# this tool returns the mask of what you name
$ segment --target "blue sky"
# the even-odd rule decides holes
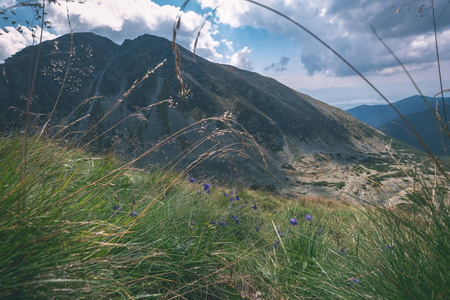
[[[362,104],[383,104],[381,98],[332,53],[297,27],[276,15],[244,0],[191,0],[182,14],[182,23],[177,42],[191,50],[197,33],[206,16],[216,9],[203,28],[196,51],[199,55],[214,62],[229,64],[274,78],[292,88],[335,106],[345,109]],[[260,0],[259,2],[276,9],[305,26],[333,47],[363,73],[393,102],[417,93],[393,58],[375,37],[370,27],[372,24],[408,68],[424,93],[431,96],[439,92],[433,30],[431,1],[363,0]],[[90,31],[107,37],[120,44],[126,38],[131,39],[146,33],[171,38],[173,25],[185,0],[85,0],[83,4],[60,1],[60,5],[47,5],[47,18],[54,27],[44,32],[44,39],[52,39],[69,32],[66,13],[68,7],[72,26],[75,32]],[[24,21],[32,19],[31,9],[16,8],[14,17],[9,9],[1,16],[9,19],[0,21],[0,28],[7,30],[11,33],[0,35],[0,62],[34,41]],[[436,16],[441,18],[437,24],[444,88],[450,88],[450,15],[449,0],[438,0],[434,2]],[[2,0],[0,10],[20,2],[15,0]],[[20,23],[24,29],[22,33],[17,32],[15,28]],[[423,3],[422,13],[417,12]]]

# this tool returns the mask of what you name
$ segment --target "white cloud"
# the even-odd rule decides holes
[[[244,48],[238,51],[231,56],[229,63],[234,66],[244,69],[249,70],[253,70],[254,68],[254,62],[250,60],[251,51],[253,50],[246,48],[248,47],[244,47]]]
[[[216,16],[217,22],[229,25],[234,28],[239,27],[243,25],[248,25],[242,20],[243,16],[249,13],[250,7],[250,3],[240,0],[195,0],[200,4],[203,9],[217,9],[215,16]]]
[[[25,47],[29,45],[33,44],[32,32],[29,28],[22,27],[23,31],[22,33],[18,32],[15,27],[8,26],[4,27],[9,31],[9,33],[2,32],[2,35],[0,35],[0,63],[13,54],[19,51]],[[52,34],[45,30],[43,32],[43,40],[48,40],[56,38],[56,35]],[[36,30],[38,38],[39,38],[40,30],[38,27]],[[35,41],[38,42],[38,40]]]
[[[224,44],[225,44],[228,49],[228,50],[233,51],[234,51],[233,45],[233,41],[228,41],[224,39],[223,38],[220,42]]]
[[[155,35],[172,40],[173,26],[180,13],[179,7],[171,5],[159,5],[149,0],[90,0],[80,4],[76,2],[65,3],[61,0],[61,5],[47,5],[47,20],[51,21],[55,35],[51,38],[70,32],[66,8],[68,8],[71,26],[75,32],[92,32],[109,38],[120,45],[125,39],[133,39],[146,33]],[[218,49],[223,42],[213,36],[217,33],[217,26],[208,21],[204,25],[196,46],[196,52],[205,58],[215,61],[223,61],[223,56]],[[193,11],[187,11],[182,14],[181,27],[177,35],[177,42],[189,50],[193,50],[195,40],[198,32],[205,20],[203,16]],[[0,56],[5,58],[26,46],[31,45],[31,41],[15,35],[8,41],[3,40],[2,49]],[[225,44],[231,42],[225,40]]]
[[[2,3],[2,5],[0,6],[3,10],[3,8],[7,8],[17,3],[17,1],[15,0],[3,0]]]
[[[70,20],[73,28],[76,32],[89,31],[108,37],[117,43],[122,43],[124,39],[132,39],[145,33],[152,34],[171,39],[173,26],[180,13],[179,8],[171,5],[165,5],[161,6],[148,0],[133,0],[129,1],[115,0],[91,0],[83,4],[69,3]],[[203,16],[192,11],[186,11],[181,18],[181,28],[177,35],[177,42],[188,49],[193,50],[195,38],[204,21]],[[221,43],[213,37],[216,28],[207,21],[201,32],[196,48],[196,52],[205,58],[218,61],[223,58],[217,49]],[[58,34],[69,33],[66,15],[66,7],[53,5],[50,9],[49,16]]]

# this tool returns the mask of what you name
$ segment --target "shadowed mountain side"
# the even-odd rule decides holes
[[[402,113],[419,134],[430,149],[434,153],[441,156],[445,155],[443,144],[448,150],[448,138],[442,139],[438,123],[421,96],[412,96],[393,103],[396,108]],[[391,107],[387,105],[376,105],[372,106],[364,105],[347,110],[348,113],[385,133],[406,143],[422,151],[425,151],[416,138],[410,131],[405,123]],[[443,108],[441,98],[424,97],[434,111],[437,109],[439,115],[443,118]],[[450,102],[450,98],[445,98],[446,103]],[[449,110],[446,104],[446,108],[447,114]]]
[[[381,105],[363,105],[347,110],[348,113],[357,118],[374,127],[379,129],[386,124],[398,118],[398,114],[387,104]],[[410,114],[423,111],[428,108],[422,97],[418,95],[416,95],[394,102],[393,105],[404,115]],[[442,105],[440,102],[441,98],[437,96],[436,100],[431,97],[424,97],[433,109],[438,101]],[[450,101],[450,98],[445,98],[445,102]]]
[[[439,122],[435,119],[434,115],[428,109],[423,111],[405,115],[405,117],[416,130],[422,138],[425,143],[434,154],[442,156],[446,156],[450,148],[449,140],[444,130],[439,126]],[[423,148],[409,129],[406,124],[401,118],[397,118],[381,127],[380,130],[402,141],[411,145],[420,150],[424,151]],[[444,107],[440,104],[438,111],[442,112]],[[446,111],[450,111],[450,105],[446,105]]]
[[[376,153],[385,146],[384,135],[341,110],[330,106],[287,87],[272,79],[230,66],[212,63],[180,47],[182,77],[190,92],[186,100],[181,100],[177,96],[181,87],[175,72],[175,64],[170,41],[150,35],[144,35],[132,40],[127,40],[120,46],[103,37],[88,33],[78,33],[73,35],[74,43],[74,53],[70,61],[66,84],[52,120],[52,125],[66,125],[78,120],[64,137],[72,140],[99,121],[133,84],[165,59],[166,63],[152,74],[129,94],[112,113],[84,138],[83,143],[97,138],[90,146],[98,151],[113,149],[127,158],[134,158],[160,141],[188,125],[205,117],[218,117],[228,111],[256,140],[267,152],[270,170],[280,176],[281,165],[309,153],[323,153],[336,154],[345,163],[350,156],[354,159],[364,158],[368,153]],[[55,40],[42,43],[41,54],[31,109],[33,113],[33,124],[38,128],[47,121],[47,114],[52,110],[61,86],[69,57],[70,36],[66,35]],[[23,127],[29,81],[31,56],[37,54],[37,46],[32,46],[20,51],[0,66],[3,74],[0,78],[0,122],[3,131]],[[215,176],[225,181],[237,179],[247,182],[275,183],[255,163],[240,157],[225,155],[201,166],[196,172]],[[162,165],[193,144],[207,133],[224,127],[215,123],[203,130],[200,126],[197,131],[182,136],[147,156],[141,163]],[[185,166],[213,145],[214,141],[208,141],[192,153],[181,166]],[[176,110],[167,103],[146,109],[149,105],[172,97],[179,104]],[[126,118],[126,120],[103,135],[110,128]]]

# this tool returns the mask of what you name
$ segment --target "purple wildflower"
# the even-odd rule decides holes
[[[221,221],[220,224],[220,226],[226,226],[225,222],[223,221]]]
[[[136,217],[140,214],[138,213],[133,211],[133,213],[132,211],[129,215],[132,217]]]
[[[210,194],[210,190],[208,188],[207,193],[208,194]]]
[[[298,221],[296,219],[292,218],[291,217],[290,224],[294,226],[297,225],[298,225]]]
[[[306,216],[306,220],[309,221],[311,220],[311,215],[307,214]]]
[[[204,190],[207,191],[210,189],[210,185],[206,183],[204,185]]]
[[[112,214],[113,216],[118,215],[121,210],[122,212],[122,210],[119,205],[117,205],[113,208],[114,212]]]
[[[258,233],[260,230],[260,228],[256,225],[255,224],[255,229]]]
[[[236,200],[239,201],[240,199],[238,195],[236,195]]]
[[[277,231],[280,237],[284,237],[284,234],[280,232],[282,231],[278,228],[277,227]]]
[[[279,248],[278,247],[276,243],[274,245],[275,250]]]
[[[195,178],[190,178],[190,182],[193,183],[195,182]]]
[[[251,206],[251,208],[254,208],[252,209],[257,210],[257,206],[255,200],[254,202],[254,206]]]
[[[231,200],[229,201],[234,201],[234,199],[231,195],[229,199]]]
[[[224,192],[224,197],[227,197],[228,196],[226,192]]]
[[[340,251],[342,255],[347,255],[347,253],[346,253],[344,248],[340,248],[342,249]]]
[[[351,277],[350,279],[357,283],[361,283],[359,282],[361,281],[356,278]]]

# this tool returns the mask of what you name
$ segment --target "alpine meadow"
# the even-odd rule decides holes
[[[450,1],[385,1],[369,4],[390,9],[400,19],[406,15],[426,20],[427,28],[415,27],[421,34],[416,57],[427,57],[428,62],[401,62],[409,49],[397,48],[373,25],[370,30],[371,42],[376,42],[384,53],[366,57],[366,62],[395,62],[378,73],[370,66],[353,64],[366,45],[354,43],[351,31],[335,44],[317,33],[321,18],[312,26],[289,12],[298,6],[291,1],[220,0],[132,1],[120,2],[113,14],[108,10],[116,1],[41,0],[23,1],[9,0],[0,5],[0,49],[5,60],[0,65],[0,299],[426,299],[450,299],[450,164],[449,97],[446,39],[450,30],[445,20]],[[289,68],[296,60],[287,56],[265,67],[262,76],[247,47],[237,50],[239,37],[233,43],[227,34],[234,31],[249,40],[260,35],[266,39],[255,52],[273,58],[277,35],[252,22],[254,15],[258,21],[273,21],[278,32],[303,37],[302,62],[295,69],[308,68],[308,81],[323,76],[341,82],[353,76],[369,88],[383,104],[354,106],[346,111],[285,84],[296,81]],[[376,83],[393,72],[407,77],[410,85],[409,97],[397,102],[385,95]],[[141,27],[126,8],[134,5],[157,11],[171,11],[170,17],[139,19]],[[422,67],[433,74],[433,82],[439,89],[425,94],[411,72]],[[333,9],[353,18],[333,0],[310,4],[323,17]],[[105,15],[111,22],[120,16],[123,27],[137,34],[133,37],[103,21]],[[315,44],[313,53],[324,61],[306,61],[307,41]],[[343,24],[330,19],[333,30],[344,30]],[[389,25],[392,34],[406,29]],[[273,79],[266,74],[288,74]],[[369,5],[368,1],[358,0],[358,5]],[[165,34],[148,31],[151,26]],[[323,71],[326,64],[335,71]]]

